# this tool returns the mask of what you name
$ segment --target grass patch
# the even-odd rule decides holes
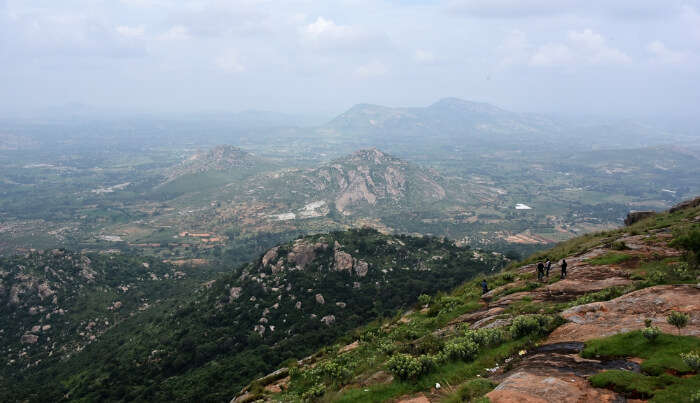
[[[660,334],[656,340],[652,342],[643,337],[641,331],[633,331],[587,342],[585,348],[581,354],[584,358],[606,358],[639,357],[645,359],[642,365],[642,370],[646,373],[653,375],[658,375],[668,370],[678,373],[688,373],[692,370],[680,359],[680,354],[700,349],[700,338],[689,336],[678,336],[664,333]]]
[[[589,264],[594,265],[603,265],[618,264],[632,258],[632,256],[620,253],[610,252],[596,258],[590,259],[588,261]]]
[[[623,394],[629,397],[647,399],[653,396],[657,390],[662,389],[675,383],[675,378],[669,375],[657,376],[650,376],[629,371],[619,370],[609,370],[593,375],[590,379],[591,384],[598,388],[607,388]]]
[[[461,385],[455,393],[442,401],[445,403],[449,403],[472,402],[482,397],[491,391],[497,384],[486,379],[479,378],[470,380]]]

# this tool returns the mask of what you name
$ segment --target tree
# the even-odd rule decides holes
[[[668,323],[674,326],[678,329],[678,333],[680,336],[680,329],[686,326],[690,317],[686,314],[678,311],[673,311],[667,318]]]

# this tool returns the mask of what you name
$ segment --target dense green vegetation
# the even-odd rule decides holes
[[[475,259],[473,251],[438,238],[392,237],[370,230],[356,230],[306,237],[279,247],[274,258],[266,266],[259,260],[241,267],[205,288],[196,288],[189,299],[180,299],[177,308],[128,318],[69,360],[17,374],[6,379],[22,391],[17,395],[39,400],[52,400],[67,394],[71,399],[108,400],[132,399],[154,400],[191,399],[217,401],[229,399],[254,377],[267,373],[286,360],[302,358],[353,329],[378,317],[391,317],[400,309],[412,305],[419,294],[432,294],[452,288],[474,275],[503,267],[503,259],[490,254],[487,259]],[[351,253],[352,270],[338,270],[336,255],[343,250]],[[457,305],[444,301],[435,323],[445,320],[445,314],[465,311]],[[46,380],[49,373],[55,381],[47,388]],[[276,262],[286,267],[278,271]],[[306,259],[296,258],[305,253]]]
[[[641,368],[643,373],[636,373],[628,371],[610,370],[591,376],[591,382],[594,386],[610,388],[631,397],[649,399],[660,402],[675,401],[687,401],[692,392],[697,391],[700,386],[700,375],[684,361],[682,355],[700,349],[700,338],[689,336],[677,336],[663,333],[653,339],[649,339],[643,336],[643,331],[634,331],[588,342],[581,356],[587,358],[614,358],[639,357],[644,359]]]

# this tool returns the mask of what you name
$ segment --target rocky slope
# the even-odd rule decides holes
[[[53,361],[71,356],[97,340],[106,332],[125,319],[147,310],[160,302],[160,298],[167,298],[189,283],[188,274],[183,270],[153,259],[115,255],[83,254],[58,249],[47,251],[41,251],[0,259],[0,352],[7,360],[7,366],[1,370],[19,373],[42,362]]]
[[[161,401],[174,399],[218,401],[228,398],[254,377],[272,369],[286,360],[303,357],[348,331],[382,316],[393,316],[398,309],[406,308],[421,293],[433,293],[451,288],[473,276],[502,266],[505,260],[499,255],[480,253],[441,239],[383,235],[369,229],[308,236],[270,249],[256,260],[236,269],[219,280],[194,287],[190,298],[180,298],[174,309],[161,309],[159,315],[144,316],[136,315],[106,331],[83,350],[58,363],[49,363],[29,373],[10,375],[0,389],[12,387],[5,397],[51,400],[63,395],[73,399],[127,400],[142,399]],[[45,375],[50,372],[55,382],[47,389]],[[76,377],[76,372],[90,375]],[[45,385],[40,390],[31,385]]]
[[[388,209],[417,208],[424,208],[447,197],[446,180],[435,172],[419,167],[375,149],[364,149],[314,169],[299,171],[284,172],[263,186],[285,192],[309,195],[308,203],[323,203],[321,207],[328,206],[345,215],[361,212],[372,215],[376,215]]]
[[[324,400],[426,402],[471,400],[481,397],[493,402],[602,401],[617,402],[640,397],[657,401],[690,401],[699,381],[697,373],[682,360],[679,354],[700,348],[700,288],[696,284],[700,275],[697,258],[700,235],[700,208],[696,202],[688,202],[666,213],[646,218],[628,227],[575,239],[531,258],[522,265],[499,275],[485,278],[493,289],[479,296],[479,279],[465,284],[448,296],[420,299],[425,308],[374,327],[359,329],[344,339],[348,345],[337,344],[270,377],[261,379],[243,390],[233,401],[316,398],[322,396]],[[558,264],[543,281],[537,281],[535,263],[546,256],[558,263],[565,257],[568,263],[568,276],[561,279]],[[666,321],[672,312],[685,314],[688,322],[681,331]],[[658,329],[660,342],[646,339],[639,330]]]

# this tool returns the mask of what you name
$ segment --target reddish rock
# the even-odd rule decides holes
[[[585,378],[570,374],[548,375],[539,375],[523,371],[510,374],[505,380],[486,396],[493,403],[538,403],[561,402],[568,403],[591,402],[613,402],[620,401],[620,397],[612,391],[594,388],[590,384]]]
[[[648,318],[664,332],[675,333],[677,329],[666,323],[666,316],[672,311],[680,311],[690,314],[690,319],[687,326],[682,333],[686,335],[700,336],[700,288],[694,285],[664,285],[647,288],[630,293],[609,301],[591,303],[574,307],[563,311],[561,316],[570,322],[556,329],[550,336],[547,342],[551,343],[567,341],[583,341],[644,328],[644,320]]]

